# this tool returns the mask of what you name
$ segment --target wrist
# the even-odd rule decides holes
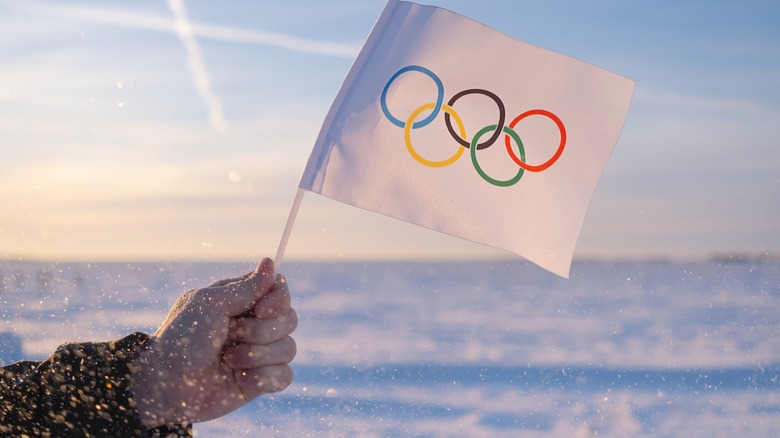
[[[152,336],[148,340],[145,346],[139,353],[132,365],[131,369],[132,381],[131,388],[137,411],[142,422],[147,429],[153,429],[166,424],[164,413],[166,404],[162,399],[164,391],[159,390],[160,375],[162,371],[159,365],[158,340]]]

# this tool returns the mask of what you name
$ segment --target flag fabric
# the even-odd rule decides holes
[[[591,198],[607,160],[613,150],[625,120],[633,91],[633,81],[585,62],[526,44],[463,16],[441,8],[389,0],[344,81],[328,113],[298,187],[352,205],[475,242],[511,251],[562,277],[568,276],[576,242]]]

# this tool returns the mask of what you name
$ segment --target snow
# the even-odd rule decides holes
[[[281,394],[263,397],[222,419],[195,426],[199,436],[494,436],[777,436],[780,429],[780,262],[772,259],[737,262],[709,261],[575,262],[570,280],[561,279],[523,262],[287,263],[284,267],[300,322],[294,337],[298,344],[294,384]],[[206,263],[51,263],[8,261],[0,264],[0,363],[45,357],[63,342],[115,339],[137,330],[152,332],[180,292],[251,270],[252,264]]]

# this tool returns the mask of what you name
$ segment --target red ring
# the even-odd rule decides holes
[[[524,112],[518,116],[508,125],[510,129],[514,129],[515,125],[523,119],[532,115],[542,115],[551,119],[557,126],[561,135],[560,143],[556,152],[549,160],[539,165],[530,165],[524,162],[516,155],[511,146],[511,140],[509,135],[505,135],[505,144],[508,152],[513,161],[519,165],[523,169],[533,172],[537,172],[542,171],[548,168],[558,160],[564,149],[567,137],[565,127],[561,120],[554,114],[549,111],[541,109],[535,109]]]

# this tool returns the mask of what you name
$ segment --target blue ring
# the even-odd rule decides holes
[[[436,118],[442,107],[444,94],[444,89],[443,84],[439,77],[429,70],[421,66],[411,65],[401,69],[391,77],[385,86],[382,92],[380,101],[382,110],[387,118],[395,125],[401,128],[405,128],[405,122],[398,119],[391,114],[387,106],[386,97],[389,88],[395,79],[402,74],[409,71],[417,71],[425,74],[431,78],[435,83],[438,90],[438,94],[436,102],[432,112],[428,117],[412,124],[412,129],[420,128],[429,124]]]

